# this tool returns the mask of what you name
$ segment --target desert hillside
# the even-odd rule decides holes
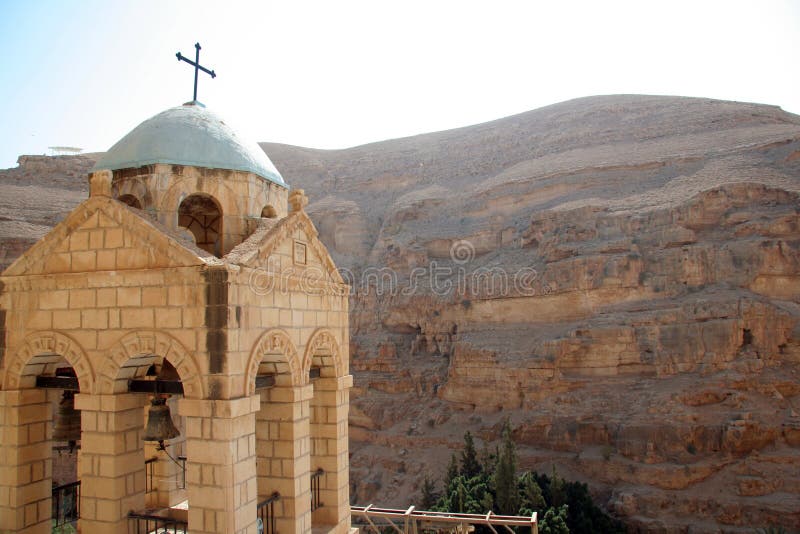
[[[424,474],[442,475],[448,458],[468,429],[494,447],[503,417],[511,417],[523,466],[586,481],[606,508],[643,531],[664,532],[746,532],[775,523],[792,529],[800,525],[800,117],[771,106],[680,97],[621,95],[573,100],[480,125],[331,151],[264,143],[263,147],[290,185],[305,189],[312,203],[307,207],[323,239],[351,283],[351,355],[355,386],[351,411],[352,497],[361,504],[413,505]],[[74,157],[26,157],[18,168],[0,172],[0,266],[6,266],[86,195],[85,174],[97,155]]]

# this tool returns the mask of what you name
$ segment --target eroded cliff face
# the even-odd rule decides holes
[[[733,531],[767,524],[800,525],[800,450],[798,446],[800,375],[799,195],[752,182],[717,186],[673,207],[633,215],[586,208],[533,214],[514,248],[537,272],[528,295],[519,295],[525,287],[503,289],[499,275],[481,289],[494,289],[497,295],[453,291],[451,296],[358,294],[354,308],[353,362],[358,376],[352,425],[354,478],[370,484],[356,487],[360,500],[378,500],[373,493],[407,504],[412,480],[418,484],[434,457],[438,475],[447,461],[440,449],[455,446],[466,428],[490,442],[497,440],[502,417],[511,416],[523,466],[547,471],[554,462],[567,475],[590,482],[610,509],[631,523],[653,531]],[[480,269],[500,265],[518,272],[527,264],[473,257],[464,277],[469,282]],[[386,472],[379,480],[374,466],[385,462]],[[395,481],[397,469],[407,474]]]
[[[608,508],[631,524],[652,531],[691,532],[746,531],[771,524],[800,525],[800,450],[797,446],[800,402],[800,118],[766,106],[683,98],[621,96],[580,99],[477,126],[327,153],[266,144],[265,149],[292,184],[304,187],[315,202],[309,207],[339,265],[348,269],[355,288],[351,304],[352,358],[356,381],[351,418],[353,499],[361,503],[414,504],[423,475],[440,476],[467,429],[494,445],[503,417],[511,417],[523,466],[548,472],[553,464],[566,476],[587,481]]]
[[[440,476],[467,429],[494,448],[503,418],[511,417],[523,467],[549,472],[553,463],[565,477],[586,481],[607,508],[635,527],[654,532],[744,532],[774,523],[795,529],[800,518],[800,118],[770,106],[673,97],[613,96],[575,100],[481,125],[334,151],[262,145],[291,186],[304,188],[312,201],[308,208],[322,238],[353,285],[351,304],[351,360],[355,381],[350,418],[352,499],[360,503],[414,505],[424,474]],[[33,174],[27,187],[47,187],[47,173]],[[8,217],[46,226],[38,214]],[[0,230],[12,235],[11,221],[0,221]]]

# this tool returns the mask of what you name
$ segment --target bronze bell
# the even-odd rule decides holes
[[[55,441],[68,441],[70,449],[74,449],[77,441],[81,439],[81,417],[80,412],[74,408],[74,391],[64,391],[55,416],[54,427],[52,439]]]
[[[143,437],[143,441],[153,441],[158,442],[160,450],[164,448],[164,441],[178,437],[180,434],[172,420],[169,408],[166,404],[166,398],[156,396],[152,399],[148,414],[148,418]]]

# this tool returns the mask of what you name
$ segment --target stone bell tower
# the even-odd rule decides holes
[[[52,413],[61,390],[74,392],[74,405],[81,413],[78,470],[80,485],[80,532],[108,533],[131,532],[142,514],[169,518],[193,533],[252,533],[275,530],[284,533],[347,532],[350,528],[347,427],[349,403],[348,290],[303,208],[308,201],[302,191],[292,191],[258,145],[242,140],[223,120],[195,101],[165,111],[143,122],[109,150],[89,175],[91,196],[0,275],[0,523],[3,532],[49,533],[51,529]],[[142,440],[148,408],[153,398],[165,399],[180,436],[166,441],[163,450]]]

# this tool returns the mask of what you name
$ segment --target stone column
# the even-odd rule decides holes
[[[9,533],[44,534],[51,532],[52,446],[50,439],[51,434],[52,405],[48,402],[45,390],[28,389],[0,391],[0,531]]]
[[[81,481],[80,518],[79,525],[82,532],[97,534],[115,534],[128,531],[128,512],[145,509],[145,471],[142,435],[144,428],[144,407],[148,401],[148,395],[122,393],[107,395],[79,394],[75,396],[75,408],[81,411],[81,455],[78,474]]]
[[[201,400],[183,399],[179,401],[179,413],[185,418],[187,467],[186,480],[189,505],[189,529],[193,534],[208,533],[231,534],[256,534],[256,507],[257,503],[256,464],[255,413],[259,407],[259,396],[230,400]]]
[[[349,532],[350,526],[349,475],[348,418],[349,412],[349,391],[353,384],[352,374],[343,377],[320,378],[313,381],[314,395],[311,405],[314,415],[311,426],[312,451],[311,456],[311,471],[321,468],[326,472],[321,479],[320,500],[323,506],[313,511],[313,524],[331,526],[331,532]]]
[[[311,531],[310,465],[309,460],[310,447],[309,436],[309,404],[313,390],[311,385],[299,386],[277,386],[261,392],[261,408],[257,415],[257,454],[258,488],[260,496],[264,498],[276,491],[280,494],[280,499],[275,505],[276,527],[279,532],[303,534]]]

